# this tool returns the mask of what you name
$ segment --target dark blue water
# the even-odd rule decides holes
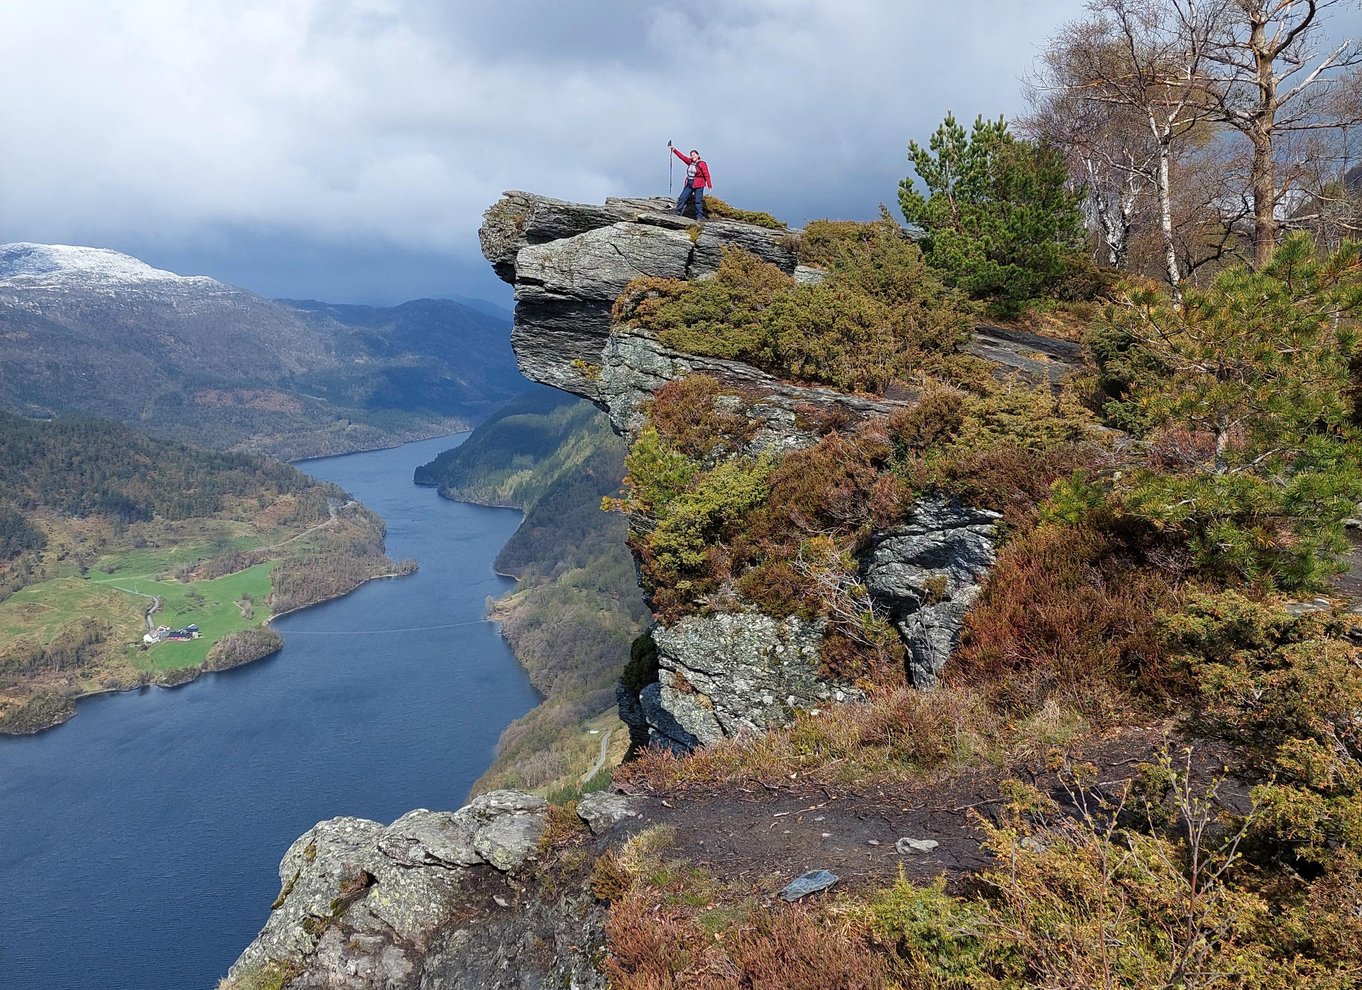
[[[289,844],[318,820],[348,814],[388,822],[414,807],[455,808],[488,765],[501,730],[538,699],[493,625],[482,620],[487,597],[504,593],[511,583],[493,574],[491,561],[519,523],[519,513],[453,503],[411,483],[413,468],[464,439],[460,435],[383,451],[305,462],[300,468],[337,483],[385,517],[391,557],[418,559],[421,570],[409,578],[371,582],[349,596],[277,621],[286,646],[273,658],[172,689],[151,689],[83,701],[72,722],[36,737],[0,740],[0,988],[13,990],[209,990],[263,924],[278,889],[277,864]]]

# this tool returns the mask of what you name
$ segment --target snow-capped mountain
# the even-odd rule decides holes
[[[144,287],[150,285],[226,289],[226,285],[206,276],[184,276],[155,268],[136,258],[106,248],[17,242],[0,245],[0,286],[13,287],[42,285],[59,286],[65,284],[86,287]]]
[[[180,276],[116,251],[92,247],[13,243],[0,245],[0,407],[29,417],[85,413],[134,424],[158,435],[218,448],[251,448],[292,458],[373,447],[466,427],[526,385],[515,369],[506,321],[448,300],[422,300],[387,309],[271,300],[205,276]]]

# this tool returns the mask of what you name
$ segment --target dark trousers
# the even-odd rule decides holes
[[[683,213],[686,205],[693,199],[695,206],[695,213],[697,221],[704,221],[704,186],[693,187],[688,183],[683,189],[677,200],[674,212],[679,215]]]

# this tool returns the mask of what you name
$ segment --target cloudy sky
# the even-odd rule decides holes
[[[504,189],[519,188],[579,201],[668,192],[667,139],[701,150],[713,170],[717,194],[743,207],[769,210],[794,223],[823,216],[869,218],[894,197],[910,138],[925,139],[949,109],[962,117],[1016,113],[1022,106],[1019,80],[1048,36],[1083,10],[1081,0],[685,0],[9,0],[0,32],[0,239],[105,245],[182,273],[206,273],[269,295],[372,302],[455,294],[509,301],[476,250],[480,214]]]

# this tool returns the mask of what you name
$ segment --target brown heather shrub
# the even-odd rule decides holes
[[[1040,452],[1004,441],[992,446],[964,453],[940,467],[941,485],[968,502],[1002,512],[1006,523],[1014,529],[1029,529],[1039,519],[1040,507],[1055,482],[1080,470],[1089,471],[1107,466],[1110,454],[1094,444],[1063,444]]]
[[[900,460],[949,443],[958,437],[963,428],[968,410],[968,398],[957,389],[938,388],[925,391],[916,405],[895,412],[887,419],[886,430],[893,444],[895,454]]]
[[[784,457],[769,479],[770,493],[765,503],[753,513],[746,537],[760,544],[798,544],[806,536],[834,532],[854,536],[870,523],[869,493],[876,487],[891,450],[877,436],[865,432],[852,435],[833,432],[811,447],[793,452]]]
[[[886,986],[887,977],[885,960],[872,952],[863,932],[830,923],[830,919],[817,917],[810,908],[790,907],[760,914],[750,927],[742,926],[728,943],[728,951],[743,975],[743,986],[758,990],[877,990]]]
[[[665,911],[644,892],[632,889],[613,907],[606,922],[607,955],[602,967],[613,990],[743,990],[736,969],[717,944],[696,920],[679,911]]]
[[[593,865],[590,882],[592,894],[599,900],[608,903],[613,903],[622,899],[633,886],[634,876],[627,866],[614,851],[608,850],[596,859]]]
[[[538,853],[542,857],[550,852],[576,843],[590,834],[589,829],[577,813],[578,801],[572,800],[561,804],[554,804],[549,807],[544,826],[538,845]]]
[[[816,913],[814,909],[798,906],[753,911],[743,920],[728,924],[724,932],[709,932],[694,912],[668,907],[644,890],[635,889],[613,906],[606,924],[608,954],[603,967],[613,990],[880,990],[887,985],[885,958],[872,952],[864,931]]]
[[[820,611],[821,598],[808,576],[797,571],[794,563],[788,560],[776,558],[759,563],[742,574],[736,581],[736,590],[744,599],[753,603],[766,614],[777,616],[795,615],[808,620],[814,619]]]
[[[747,403],[723,388],[719,381],[709,375],[695,374],[669,382],[654,393],[650,410],[650,422],[663,438],[688,458],[701,461],[720,451],[732,452],[743,447],[750,439],[756,427],[746,414]],[[720,405],[727,398],[732,408],[724,408]]]
[[[847,408],[840,404],[825,408],[821,408],[810,404],[804,404],[796,407],[796,426],[800,429],[807,430],[822,436],[835,431],[844,431],[853,423],[853,416]]]
[[[827,629],[819,649],[819,673],[824,679],[848,682],[863,686],[876,685],[892,689],[903,684],[906,670],[906,651],[901,637],[890,621],[879,614],[864,611],[854,615],[836,614],[829,617]]]
[[[1106,537],[1090,527],[1045,523],[1016,540],[1001,552],[980,600],[967,615],[961,645],[947,667],[947,682],[983,690],[1006,710],[1021,715],[1037,712],[1053,697],[1073,706],[1095,725],[1109,724],[1132,700],[1131,688],[1137,683],[1156,692],[1160,684],[1162,649],[1158,615],[1176,600],[1172,587],[1156,572],[1131,568],[1117,557]]]

